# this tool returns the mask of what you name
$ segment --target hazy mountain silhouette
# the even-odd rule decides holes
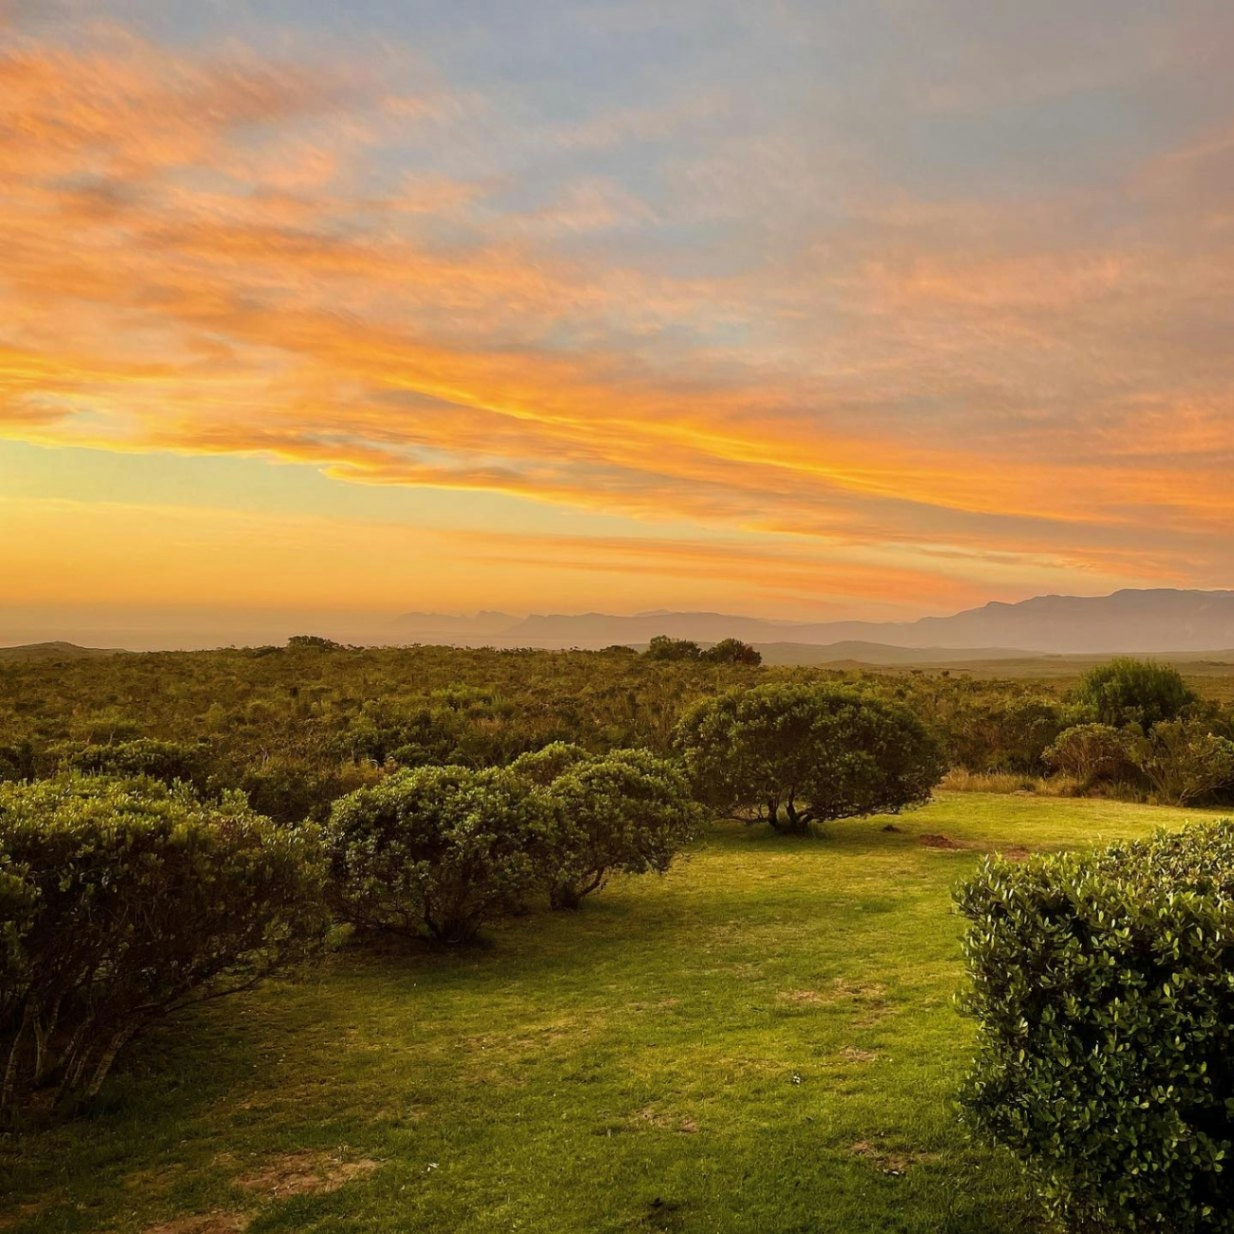
[[[709,612],[652,612],[620,617],[601,613],[534,615],[520,619],[496,612],[461,618],[434,614],[409,614],[399,620],[399,631],[410,639],[479,645],[596,648],[618,643],[641,644],[658,634],[709,642],[732,636],[751,642],[821,645],[854,642],[906,648],[952,650],[995,649],[1070,654],[1126,652],[1208,651],[1234,647],[1234,591],[1124,590],[1105,597],[1041,596],[1013,604],[994,602],[947,617],[929,617],[910,622],[836,622],[796,623]]]

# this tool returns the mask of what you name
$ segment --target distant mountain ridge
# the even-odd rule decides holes
[[[798,623],[707,612],[659,612],[620,616],[599,613],[532,615],[522,619],[499,613],[483,613],[465,619],[433,614],[408,614],[397,622],[400,632],[418,641],[437,641],[476,645],[597,648],[618,643],[641,644],[658,634],[709,642],[732,636],[749,642],[823,645],[852,642],[907,648],[951,650],[990,648],[1064,654],[1194,652],[1234,647],[1234,590],[1126,589],[1101,597],[1046,595],[1011,604],[996,601],[946,617],[928,617],[910,622],[871,622],[855,621]]]

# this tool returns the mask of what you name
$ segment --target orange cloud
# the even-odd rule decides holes
[[[621,186],[591,177],[522,212],[494,204],[500,181],[404,173],[375,194],[356,165],[401,127],[450,111],[440,94],[397,95],[357,69],[175,54],[112,30],[86,51],[20,40],[0,61],[0,226],[8,244],[0,278],[0,433],[23,440],[120,450],[257,455],[313,465],[342,481],[484,491],[654,523],[679,519],[751,538],[743,558],[692,543],[673,551],[670,573],[678,578],[751,571],[761,586],[817,598],[836,591],[869,599],[910,590],[924,602],[968,601],[1009,562],[1040,579],[1083,570],[1095,580],[1217,583],[1234,565],[1230,539],[1233,375],[1224,356],[1183,329],[1162,329],[1154,304],[1176,307],[1181,328],[1230,291],[1234,239],[1210,236],[1207,249],[1138,247],[1125,235],[1088,235],[1084,202],[1067,199],[1030,206],[1031,227],[1001,208],[973,203],[856,202],[862,222],[814,227],[793,257],[734,273],[675,272],[562,241],[616,225],[654,225],[660,216]],[[516,558],[527,567],[638,572],[664,560],[665,548],[542,540]],[[545,135],[565,150],[602,148],[700,115],[698,102],[661,113],[638,109]],[[832,575],[818,574],[819,553],[850,554]],[[1222,156],[1218,141],[1187,159]]]

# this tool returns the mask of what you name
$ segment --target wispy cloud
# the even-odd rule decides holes
[[[1234,230],[1234,96],[1196,116],[1090,177],[1008,197],[950,175],[930,193],[877,158],[841,108],[820,106],[817,132],[790,105],[815,90],[798,66],[778,83],[786,98],[748,102],[738,81],[692,80],[577,117],[534,117],[543,100],[502,111],[518,82],[449,84],[447,66],[423,70],[424,55],[372,65],[349,49],[265,51],[233,41],[191,51],[112,25],[67,38],[12,33],[0,50],[0,231],[0,434],[49,445],[263,457],[314,466],[341,482],[504,494],[557,512],[590,511],[627,520],[626,536],[586,545],[541,535],[514,556],[529,570],[645,572],[666,559],[659,524],[692,524],[699,536],[674,543],[667,578],[754,576],[805,601],[841,594],[869,603],[910,589],[934,607],[1075,575],[1077,590],[1131,582],[1220,585],[1234,568],[1229,468],[1234,459]],[[1058,104],[1085,84],[1075,58],[1019,87],[969,65],[946,90],[897,92],[925,117]],[[1134,40],[1090,91],[1156,89],[1185,59],[1173,45],[1140,55]],[[737,538],[723,554],[706,545],[715,534]]]

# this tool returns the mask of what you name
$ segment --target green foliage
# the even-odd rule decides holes
[[[96,1095],[118,1052],[153,1021],[196,1000],[246,987],[268,971],[303,956],[324,930],[321,857],[315,835],[282,829],[252,812],[237,794],[206,805],[183,786],[170,788],[154,780],[124,780],[68,775],[31,784],[0,786],[0,954],[5,980],[0,989],[0,1058],[6,1060],[0,1114],[9,1117],[45,1099],[58,1106]]]
[[[555,840],[552,812],[531,783],[513,771],[502,769],[475,771],[459,766],[417,768],[398,772],[372,787],[361,789],[336,801],[325,831],[331,866],[333,903],[342,919],[362,927],[408,934],[426,933],[442,942],[470,941],[485,922],[512,909],[543,879]]]
[[[1067,712],[1058,700],[1023,688],[975,689],[963,682],[954,682],[941,689],[935,684],[932,701],[911,699],[914,710],[933,720],[933,727],[942,734],[949,763],[975,771],[1006,771],[1035,775],[1044,771],[1044,752],[1069,724]]]
[[[697,704],[682,718],[675,738],[699,800],[723,814],[768,823],[778,831],[803,834],[816,822],[881,812],[893,812],[926,802],[945,769],[936,743],[909,709],[851,689],[824,685],[770,684],[749,690],[732,690]]]
[[[66,758],[67,768],[88,774],[124,777],[149,777],[169,784],[177,780],[200,785],[204,780],[204,751],[201,746],[149,738],[138,738],[109,744],[90,744],[70,752]]]
[[[1219,790],[1234,785],[1234,742],[1209,732],[1203,724],[1194,720],[1176,720],[1157,723],[1146,737],[1138,737],[1131,742],[1132,756],[1137,766],[1151,784],[1158,800],[1164,804],[1187,805],[1203,801]]]
[[[591,756],[581,746],[563,742],[554,742],[538,750],[522,755],[511,764],[511,769],[541,787],[546,787],[568,770],[581,763],[588,762]]]
[[[576,908],[583,897],[601,889],[613,872],[637,874],[653,871],[664,874],[679,851],[697,834],[701,814],[685,778],[674,765],[644,750],[625,750],[594,758],[570,759],[547,785],[546,797],[557,819],[555,847],[549,875],[550,902],[554,908]],[[533,769],[542,772],[551,760],[545,757]],[[529,756],[514,766],[526,768]]]
[[[1184,822],[1183,811],[1087,799],[946,793],[888,833],[881,818],[847,823],[826,845],[789,838],[769,848],[730,824],[714,827],[662,878],[615,878],[591,912],[540,914],[493,923],[494,947],[413,958],[395,948],[344,947],[307,982],[273,984],[193,1013],[192,1026],[104,1090],[106,1104],[90,1119],[0,1142],[0,1222],[9,1234],[124,1234],[250,1223],[253,1234],[348,1231],[370,1234],[599,1234],[704,1234],[1045,1234],[1011,1154],[968,1142],[950,1102],[971,1047],[969,1025],[958,1022],[951,998],[963,975],[950,890],[993,839],[1034,849],[1087,844],[1095,833],[1135,835]],[[279,1168],[330,1173],[367,1158],[381,1168],[324,1194],[273,1193]],[[920,844],[920,833],[944,833],[963,847],[948,853]],[[273,1167],[269,1190],[237,1189],[235,1181]]]
[[[1074,700],[1097,722],[1115,727],[1137,725],[1146,731],[1158,722],[1177,719],[1186,707],[1195,703],[1197,698],[1174,667],[1154,662],[1121,657],[1086,672],[1074,694]]]
[[[107,656],[53,663],[0,661],[0,779],[29,779],[54,773],[69,752],[91,745],[119,746],[137,740],[168,742],[190,752],[199,765],[192,782],[207,793],[241,787],[257,810],[279,821],[324,820],[334,800],[398,767],[457,764],[477,768],[506,765],[524,754],[561,740],[595,753],[622,748],[645,748],[667,755],[676,724],[690,705],[731,688],[765,683],[846,684],[914,711],[938,741],[950,765],[981,771],[1043,775],[1042,753],[1066,727],[1092,717],[1064,704],[1047,682],[991,680],[941,673],[840,673],[830,669],[769,667],[707,658],[655,659],[626,650],[606,652],[473,649],[423,646],[400,648],[325,648],[315,645],[303,649],[271,647]],[[1203,717],[1220,735],[1234,736],[1234,712],[1210,708]]]
[[[696,641],[685,639],[677,639],[664,635],[652,636],[644,656],[651,661],[699,660],[702,654],[702,649]]]
[[[1079,1229],[1210,1234],[1234,1230],[1234,1171],[1226,1170],[1234,1145],[1234,981],[1234,822],[1198,825],[1094,854],[1035,858],[1023,865],[991,860],[956,896],[969,925],[964,948],[973,986],[966,1005],[978,1022],[978,1053],[962,1099],[967,1116],[982,1134],[1007,1146],[1027,1164],[1053,1215]]]
[[[735,638],[726,638],[700,653],[700,660],[711,663],[721,663],[742,664],[756,667],[762,664],[762,655],[754,647]]]
[[[11,745],[0,745],[0,781],[29,779],[35,777],[37,765],[33,745],[27,738]]]
[[[1103,724],[1090,723],[1073,726],[1067,729],[1044,751],[1043,760],[1050,769],[1079,780],[1084,788],[1116,780],[1133,769],[1133,740],[1126,730]]]

